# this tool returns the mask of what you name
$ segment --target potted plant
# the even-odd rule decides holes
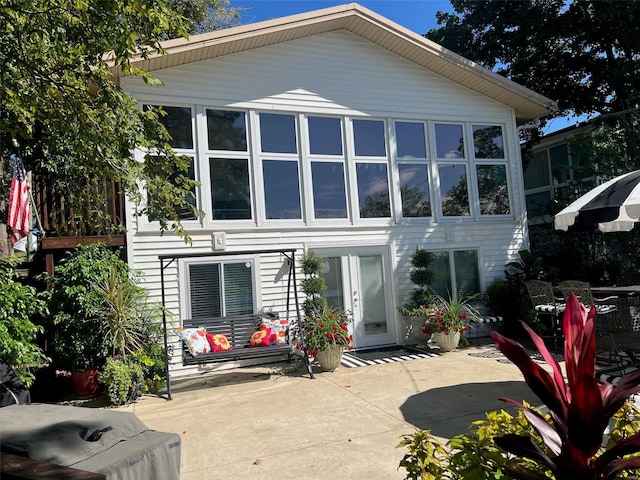
[[[400,308],[400,312],[405,319],[406,325],[406,333],[405,335],[406,343],[411,344],[421,343],[424,344],[429,340],[431,335],[424,332],[422,327],[426,319],[425,309],[432,303],[433,297],[433,292],[429,289],[429,285],[433,280],[433,273],[430,269],[433,259],[433,254],[422,248],[416,247],[411,257],[411,261],[412,269],[410,273],[410,279],[415,286],[411,293],[408,301]]]
[[[423,326],[424,331],[428,334],[433,333],[437,343],[441,350],[446,352],[457,348],[462,334],[469,329],[469,321],[477,320],[480,316],[479,312],[474,308],[471,302],[475,296],[467,296],[461,295],[460,298],[455,298],[450,295],[448,299],[436,294],[428,311],[428,316]]]
[[[312,352],[323,370],[332,371],[339,367],[341,362],[342,354],[345,348],[350,349],[353,338],[349,331],[348,326],[350,319],[347,313],[343,311],[324,306],[323,311],[308,319],[307,329],[305,339],[308,350]]]

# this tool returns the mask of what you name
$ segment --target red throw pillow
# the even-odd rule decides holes
[[[270,346],[271,328],[263,329],[257,331],[251,336],[249,344],[250,347],[255,347]]]
[[[207,333],[207,339],[213,352],[228,351],[232,350],[232,346],[230,344],[226,335],[222,334],[213,334]]]

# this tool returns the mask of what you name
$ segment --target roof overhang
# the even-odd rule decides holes
[[[356,3],[350,3],[333,7],[192,36],[188,39],[180,38],[161,42],[166,54],[152,53],[145,58],[139,55],[131,58],[131,64],[150,72],[223,56],[333,31],[343,30],[348,31],[471,90],[514,108],[517,120],[523,122],[544,116],[555,109],[555,102],[485,68]],[[118,82],[123,73],[118,67],[112,67],[114,81]]]

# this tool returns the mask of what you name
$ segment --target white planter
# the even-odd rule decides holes
[[[421,330],[427,317],[423,316],[404,316],[405,334],[404,345],[425,345],[431,337],[431,334],[426,334]]]
[[[321,351],[317,352],[315,358],[318,362],[323,370],[328,371],[333,371],[339,367],[341,363],[342,355],[344,348],[343,346],[335,345],[330,345],[328,349]]]
[[[438,332],[434,334],[435,336],[436,342],[441,351],[446,352],[453,350],[457,348],[460,340],[460,332],[445,334],[447,333]]]

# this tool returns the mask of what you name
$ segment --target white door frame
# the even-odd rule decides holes
[[[343,290],[342,294],[345,310],[350,311],[352,315],[353,321],[350,325],[350,331],[354,338],[354,348],[362,348],[395,344],[397,336],[397,327],[394,314],[393,291],[391,277],[391,267],[389,247],[384,245],[380,246],[316,247],[312,249],[321,257],[339,257],[340,261]],[[379,334],[367,334],[364,329],[361,288],[361,282],[359,264],[360,257],[367,256],[377,256],[381,256],[382,276],[382,286],[384,293],[384,305],[386,324],[386,332]]]

